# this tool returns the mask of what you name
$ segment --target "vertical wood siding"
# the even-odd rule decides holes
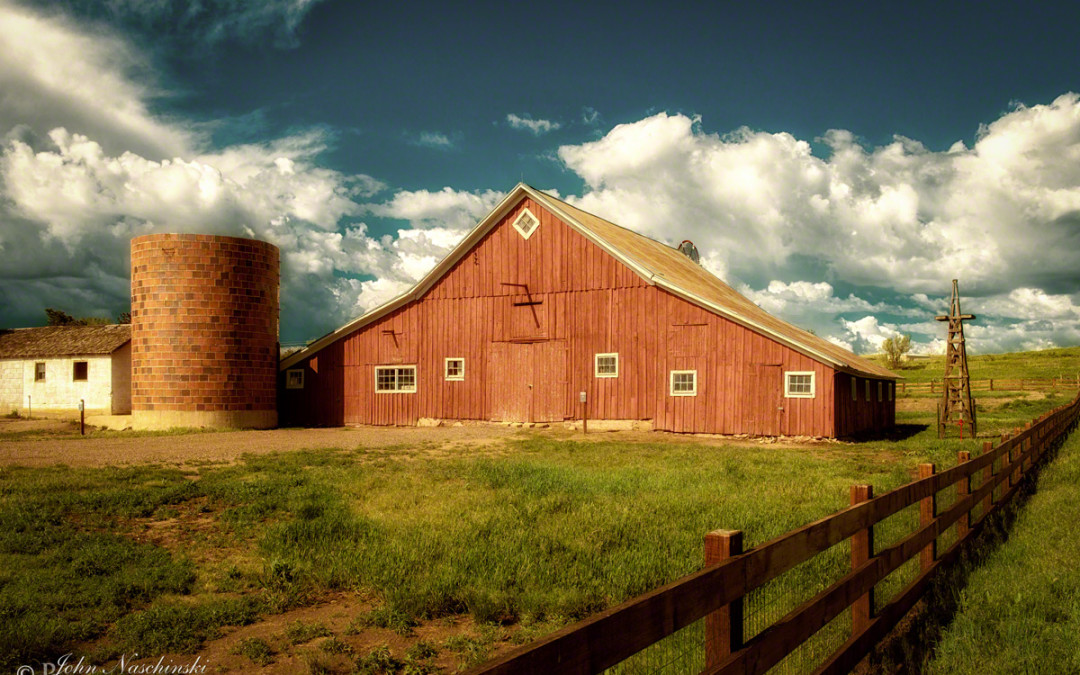
[[[414,424],[420,418],[488,420],[553,421],[580,417],[579,391],[588,393],[590,419],[652,420],[655,428],[680,432],[737,433],[831,436],[846,433],[845,376],[778,343],[650,285],[624,265],[531,200],[525,199],[419,299],[343,338],[296,367],[307,371],[304,390],[281,390],[280,418],[289,424]],[[374,393],[375,366],[397,364],[417,365],[417,393]],[[786,371],[814,371],[816,395],[813,399],[783,398],[783,378]],[[669,395],[669,373],[673,370],[697,370],[697,397],[677,397]],[[618,353],[618,378],[595,378],[594,358],[597,353]],[[527,241],[511,225],[525,207],[540,219],[540,225]],[[445,358],[465,359],[464,381],[447,381],[444,375]],[[882,411],[874,423],[887,421]]]

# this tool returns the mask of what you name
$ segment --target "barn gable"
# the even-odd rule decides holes
[[[556,421],[579,416],[578,393],[587,392],[592,418],[652,421],[657,428],[696,432],[837,435],[836,379],[840,377],[892,379],[890,372],[768,315],[676,250],[605,221],[525,185],[520,185],[414,288],[283,360],[282,419],[305,424],[412,424],[421,418]],[[783,395],[786,380],[794,372],[813,388],[813,396],[800,398]]]

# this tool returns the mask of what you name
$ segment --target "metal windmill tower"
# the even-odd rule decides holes
[[[954,279],[952,283],[952,300],[949,314],[936,316],[937,321],[948,321],[948,333],[946,349],[943,397],[938,406],[938,428],[939,438],[944,438],[947,428],[951,423],[960,426],[962,437],[964,425],[969,426],[972,438],[977,434],[977,425],[975,403],[971,396],[970,379],[966,355],[963,320],[975,320],[974,314],[961,314],[958,290],[958,282]]]

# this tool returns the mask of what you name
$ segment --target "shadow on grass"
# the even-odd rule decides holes
[[[879,432],[869,432],[851,435],[844,437],[844,440],[854,442],[867,442],[884,440],[897,442],[904,441],[916,436],[930,428],[929,424],[919,424],[904,423],[897,424],[892,428],[883,433]]]
[[[963,548],[957,562],[946,568],[942,568],[931,582],[924,596],[898,625],[859,665],[853,672],[863,675],[877,675],[883,673],[923,673],[946,629],[955,617],[960,607],[961,595],[970,575],[1008,541],[1010,531],[1020,512],[1037,489],[1039,473],[1052,462],[1068,436],[1075,431],[1075,426],[1054,443],[1040,460],[1022,479],[1014,498],[978,525],[979,531]]]

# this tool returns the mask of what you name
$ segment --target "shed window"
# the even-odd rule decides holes
[[[870,403],[871,399],[871,383],[868,378],[865,382],[865,400]]]
[[[883,381],[878,381],[877,385],[878,402],[882,402],[884,400],[883,391]]]
[[[376,388],[377,393],[416,393],[416,365],[410,366],[388,366],[375,368]]]
[[[286,371],[286,389],[304,389],[304,369],[291,369]]]
[[[815,372],[785,372],[785,397],[790,398],[815,398]]]
[[[894,391],[895,383],[888,383],[888,401],[894,401]]]
[[[445,358],[445,380],[452,381],[463,381],[465,378],[465,359],[460,357]]]
[[[46,379],[46,364],[43,362],[36,362],[35,365],[35,382],[44,382]]]
[[[532,235],[538,227],[540,223],[539,219],[537,218],[527,208],[513,221],[513,226],[526,240]]]
[[[851,380],[851,395],[852,401],[858,401],[858,390],[857,386],[858,378],[852,375]]]
[[[73,363],[73,381],[88,381],[88,363],[85,361],[77,361]]]
[[[682,371],[674,370],[670,372],[670,395],[675,396],[696,396],[697,391],[696,384],[696,370],[686,370]]]
[[[595,355],[595,360],[594,373],[596,378],[618,378],[618,371],[619,359],[617,353],[603,353]]]

